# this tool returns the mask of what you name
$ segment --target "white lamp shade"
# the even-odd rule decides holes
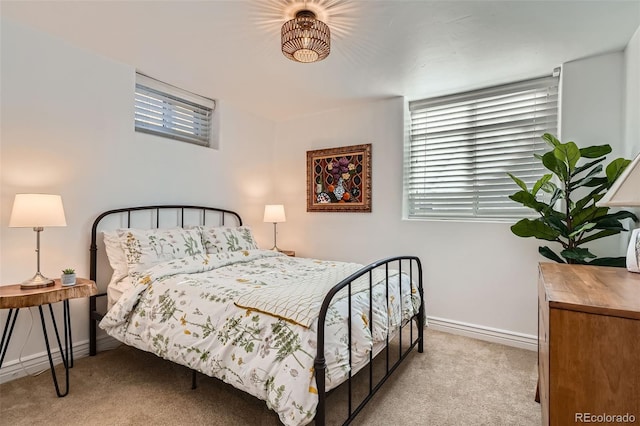
[[[640,153],[627,167],[610,188],[598,204],[603,206],[616,207],[631,207],[640,206]]]
[[[278,223],[282,222],[286,222],[285,211],[283,205],[265,205],[264,218],[264,222]]]
[[[62,200],[60,195],[42,194],[16,194],[10,219],[9,227],[43,227],[66,226],[66,222]]]

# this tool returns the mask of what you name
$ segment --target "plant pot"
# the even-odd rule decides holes
[[[64,286],[71,286],[76,284],[76,275],[75,273],[73,274],[62,274],[61,277],[61,285]]]

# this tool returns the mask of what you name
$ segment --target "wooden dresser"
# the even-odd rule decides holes
[[[598,424],[622,424],[619,418],[605,416],[634,416],[636,422],[640,423],[640,274],[634,274],[622,268],[617,268],[549,263],[540,263],[539,271],[539,386],[543,425],[564,425],[584,423],[597,421]]]

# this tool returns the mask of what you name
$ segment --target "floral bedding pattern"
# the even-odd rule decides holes
[[[315,414],[317,395],[313,364],[316,353],[316,336],[317,320],[307,328],[275,316],[235,306],[236,300],[248,292],[286,282],[293,286],[301,285],[299,278],[314,276],[329,268],[341,268],[352,264],[291,257],[267,250],[243,250],[187,257],[158,264],[141,273],[136,283],[123,294],[101,321],[100,326],[120,341],[220,379],[265,401],[270,409],[276,411],[284,425],[302,425],[310,422]],[[369,290],[352,296],[352,363],[355,371],[365,365],[373,345],[368,321],[373,321],[373,342],[384,341],[389,327],[395,327],[418,311],[419,303],[417,292],[406,276],[396,276],[389,280],[389,304],[387,308],[385,284],[374,286],[373,318],[369,318]],[[327,388],[335,387],[347,378],[349,367],[348,332],[347,328],[348,306],[346,298],[332,304],[327,316],[325,349]]]
[[[169,229],[138,229],[126,228],[117,231],[127,264],[129,273],[139,273],[156,264],[171,260],[205,253],[200,232],[196,229],[173,228]]]
[[[216,226],[201,226],[197,228],[201,231],[203,243],[207,253],[218,253],[226,251],[234,251],[258,249],[257,243],[256,243],[250,227],[244,226],[234,227]]]

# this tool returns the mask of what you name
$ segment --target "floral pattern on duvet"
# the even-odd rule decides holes
[[[269,315],[236,307],[233,302],[239,296],[253,289],[288,280],[296,286],[296,278],[312,275],[323,268],[338,266],[342,263],[290,257],[272,251],[245,250],[182,258],[159,264],[140,274],[135,286],[125,292],[100,323],[101,327],[118,340],[222,380],[265,401],[270,409],[276,411],[284,425],[302,425],[310,422],[315,414],[317,395],[313,364],[316,353],[316,325],[306,328]],[[327,389],[335,387],[347,377],[349,368],[348,333],[346,326],[348,306],[344,299],[333,304],[327,315],[325,356],[327,360]],[[352,298],[352,363],[363,365],[368,360],[372,345],[367,291]],[[374,287],[373,329],[375,342],[385,340],[389,322],[392,326],[400,321],[400,301],[397,284],[390,285],[391,305],[386,307],[384,286]],[[406,319],[417,311],[418,303],[413,286],[403,277],[402,317]]]

